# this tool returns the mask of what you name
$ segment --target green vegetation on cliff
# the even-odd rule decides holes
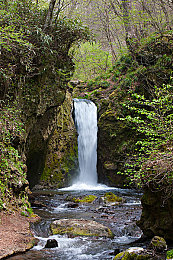
[[[58,108],[63,104],[66,94],[66,86],[73,72],[73,63],[68,54],[70,48],[74,43],[88,38],[88,29],[82,25],[79,20],[72,20],[65,18],[60,19],[53,11],[54,7],[51,0],[49,5],[38,4],[31,0],[26,1],[24,0],[10,1],[2,0],[0,3],[0,59],[0,113],[1,117],[0,122],[1,135],[0,143],[1,147],[0,152],[0,172],[1,176],[0,183],[0,208],[8,208],[7,202],[10,202],[12,207],[21,205],[25,208],[29,207],[27,200],[28,181],[26,179],[26,173],[31,186],[38,183],[44,168],[47,149],[50,138],[57,126]]]
[[[26,171],[25,158],[24,154],[20,153],[18,150],[20,143],[25,139],[25,133],[24,126],[20,119],[20,111],[15,107],[4,106],[1,110],[1,115],[0,128],[1,132],[0,139],[0,153],[1,151],[0,158],[0,209],[17,208],[19,204],[21,209],[24,213],[30,210],[30,206],[27,200],[28,200],[28,182],[26,179]]]

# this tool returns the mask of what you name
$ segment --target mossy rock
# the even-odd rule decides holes
[[[89,196],[85,196],[81,198],[73,198],[72,200],[77,203],[92,203],[97,197],[94,195],[87,195]]]
[[[123,198],[119,197],[113,193],[112,192],[109,192],[105,193],[105,194],[103,198],[104,202],[107,204],[119,204],[123,202],[124,201]]]
[[[162,252],[166,250],[167,249],[167,245],[165,239],[161,237],[157,236],[155,236],[151,241],[150,246],[148,246],[154,250],[154,251],[158,252]]]
[[[107,227],[101,224],[94,221],[81,219],[59,219],[61,220],[56,220],[52,223],[50,227],[52,232],[54,235],[57,234],[62,235],[66,234],[70,237],[83,236],[87,236],[104,237],[113,238],[114,235],[113,234],[111,230]]]
[[[115,256],[113,260],[144,260],[151,259],[149,260],[153,259],[152,254],[148,253],[146,249],[145,251],[143,248],[131,248],[127,249],[128,250],[122,252]]]

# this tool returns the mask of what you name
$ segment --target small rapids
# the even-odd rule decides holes
[[[43,259],[46,260],[50,259],[63,260],[69,260],[73,259],[78,260],[104,260],[113,259],[114,255],[114,250],[117,249],[122,250],[131,246],[130,244],[136,240],[141,236],[141,230],[136,226],[135,222],[140,218],[141,210],[140,198],[141,194],[136,193],[136,191],[125,189],[112,188],[110,191],[119,196],[123,197],[124,201],[122,204],[114,206],[107,206],[96,200],[96,202],[85,204],[86,203],[80,204],[75,208],[70,207],[70,203],[69,198],[76,197],[86,196],[91,194],[97,196],[98,198],[104,195],[108,190],[96,190],[92,191],[88,190],[84,191],[80,191],[76,190],[72,191],[69,190],[35,191],[36,200],[45,206],[43,207],[35,207],[33,211],[43,219],[38,223],[33,224],[32,227],[35,237],[39,239],[38,244],[31,250],[24,254],[11,257],[8,259],[15,260],[22,260],[35,259],[39,260]],[[93,220],[109,227],[115,235],[113,239],[108,238],[90,237],[68,237],[65,235],[51,235],[50,230],[50,223],[56,219],[63,219],[65,218]],[[56,239],[58,243],[58,247],[50,249],[45,248],[46,241],[50,238]]]

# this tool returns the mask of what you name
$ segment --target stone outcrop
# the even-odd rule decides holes
[[[145,189],[144,194],[141,201],[143,209],[140,221],[137,222],[138,225],[142,230],[145,236],[152,237],[157,234],[157,235],[161,236],[167,240],[173,240],[172,233],[173,235],[173,198],[167,198],[167,199],[164,204],[162,199],[162,193],[160,192],[153,192],[149,189]]]
[[[40,101],[32,112],[33,106],[31,106],[31,110],[28,110],[26,116],[26,147],[25,145],[28,173],[28,178],[31,188],[42,180],[44,184],[56,182],[58,187],[63,186],[68,174],[75,164],[77,155],[77,136],[72,117],[72,109],[73,103],[70,94],[62,89],[56,86],[49,98],[43,102],[44,98],[40,97]],[[51,103],[49,104],[51,98]]]
[[[59,234],[61,235],[66,234],[70,237],[81,236],[87,236],[106,237],[113,238],[113,234],[109,228],[95,221],[80,219],[61,219],[59,220],[55,220],[51,225],[51,230],[53,234]]]

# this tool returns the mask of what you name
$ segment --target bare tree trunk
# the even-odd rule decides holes
[[[44,30],[48,29],[52,21],[54,7],[55,7],[56,0],[50,0],[49,7],[45,22],[43,30],[46,31]]]
[[[132,7],[131,6],[131,0],[121,0],[121,8],[122,10],[123,20],[126,36],[126,44],[130,51],[133,53],[134,48],[136,44],[136,36],[134,32],[134,29],[132,23],[132,18],[130,12]]]

